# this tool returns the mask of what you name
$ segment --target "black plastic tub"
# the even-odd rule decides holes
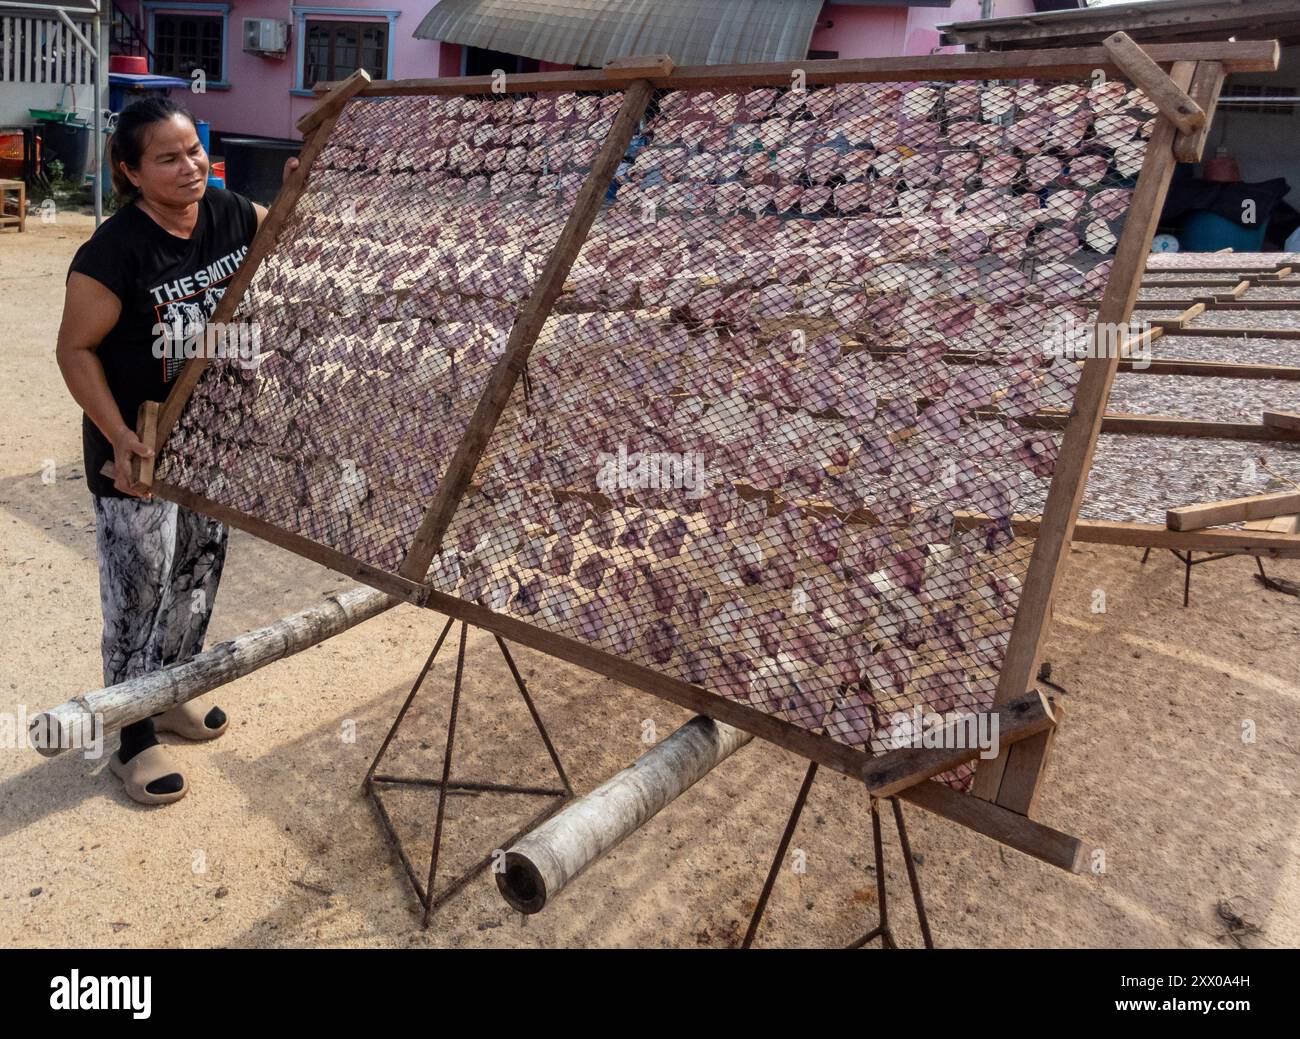
[[[285,161],[290,157],[299,155],[302,147],[301,142],[262,138],[221,136],[220,151],[225,162],[226,188],[268,206],[272,202],[281,185]]]
[[[64,170],[64,178],[79,184],[85,177],[93,162],[93,129],[86,124],[42,121],[37,131],[42,140],[42,161],[47,171],[50,162],[56,158],[62,162]]]

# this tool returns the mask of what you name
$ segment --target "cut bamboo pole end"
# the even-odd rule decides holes
[[[54,757],[76,744],[75,735],[92,729],[104,733],[158,714],[255,671],[272,662],[305,650],[391,608],[399,601],[371,588],[356,587],[332,594],[321,603],[209,649],[186,662],[78,696],[33,717],[29,732],[31,744],[45,757]]]
[[[721,762],[753,738],[750,734],[700,714],[664,739],[635,762],[585,796],[573,802],[507,849],[503,872],[496,873],[497,887],[510,906],[525,914],[539,913],[570,881],[658,813]]]

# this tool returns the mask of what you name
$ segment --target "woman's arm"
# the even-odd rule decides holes
[[[115,458],[115,487],[124,493],[146,498],[151,497],[146,488],[133,483],[133,457],[149,458],[154,452],[138,439],[133,428],[125,422],[109,388],[102,364],[96,353],[98,346],[117,322],[121,308],[119,298],[105,286],[91,277],[76,272],[69,274],[65,295],[65,304],[57,341],[56,357],[66,384],[72,396],[113,446]]]

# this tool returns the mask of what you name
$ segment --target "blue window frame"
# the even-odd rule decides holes
[[[344,77],[359,67],[366,68],[374,78],[393,78],[393,49],[395,38],[395,24],[400,11],[368,8],[293,5],[296,72],[293,94],[315,96],[311,88],[317,82]]]

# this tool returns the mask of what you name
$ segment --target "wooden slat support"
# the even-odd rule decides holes
[[[1083,873],[1087,867],[1087,849],[1079,839],[1036,822],[1026,816],[968,794],[962,794],[936,782],[930,781],[912,786],[898,795],[904,799],[942,817],[989,837],[998,842],[1068,872]]]
[[[1180,84],[1171,79],[1149,55],[1125,32],[1119,31],[1103,40],[1103,45],[1111,55],[1113,61],[1135,85],[1141,89],[1158,109],[1182,133],[1191,135],[1206,125],[1206,112],[1187,93],[1185,87],[1191,84]]]
[[[1229,288],[1235,286],[1240,277],[1235,274],[1231,277],[1218,277],[1206,276],[1195,281],[1181,280],[1160,280],[1160,275],[1170,272],[1162,271],[1148,271],[1149,277],[1144,277],[1141,285],[1141,289],[1184,289],[1189,290],[1202,287]],[[1144,302],[1162,302],[1167,303],[1171,301],[1148,300]]]
[[[1216,310],[1229,311],[1291,311],[1300,310],[1300,294],[1294,299],[1274,299],[1252,298],[1228,299],[1216,301]]]
[[[1262,414],[1262,423],[1266,428],[1292,431],[1300,431],[1300,413],[1288,411],[1265,410]]]
[[[1187,302],[1186,308],[1174,318],[1158,318],[1150,320],[1151,325],[1165,332],[1172,332],[1184,329],[1195,319],[1205,312],[1208,304],[1214,304],[1214,296],[1206,296],[1199,300]],[[1185,301],[1135,301],[1135,308],[1151,309],[1147,305],[1158,302],[1168,306],[1181,306]]]
[[[1113,412],[1108,411],[1104,415],[1101,430],[1103,434],[1154,436],[1166,436],[1270,442],[1295,442],[1300,440],[1300,431],[1277,424],[1235,423],[1170,416]],[[1063,429],[1069,420],[1066,411],[1041,411],[1020,418],[1016,421],[1025,428],[1046,429]],[[977,417],[997,419],[1001,416],[997,412],[977,413]],[[1130,373],[1136,375],[1149,375],[1148,371]]]
[[[299,132],[305,136],[311,133],[327,119],[339,115],[346,101],[370,85],[372,81],[368,72],[363,69],[357,69],[328,93],[310,110],[299,119],[296,125]]]
[[[1205,117],[1203,125],[1194,131],[1188,132],[1180,130],[1173,145],[1175,157],[1182,163],[1193,163],[1201,160],[1225,77],[1225,71],[1221,62],[1205,61],[1198,64],[1188,92],[1192,101],[1203,109]]]
[[[1166,416],[1125,414],[1107,412],[1103,420],[1102,433],[1109,434],[1155,436],[1169,436],[1268,442],[1295,442],[1300,439],[1300,432],[1261,424],[1231,423]]]
[[[1300,514],[1287,514],[1266,519],[1247,521],[1242,526],[1248,530],[1262,531],[1287,534],[1294,534],[1300,531]]]
[[[1121,358],[1131,358],[1136,350],[1143,348],[1147,348],[1164,334],[1164,330],[1158,327],[1152,326],[1137,336],[1123,342],[1120,347],[1119,354]]]
[[[1166,526],[1173,531],[1189,531],[1251,520],[1269,519],[1293,513],[1300,509],[1300,492],[1284,492],[1271,494],[1256,495],[1237,499],[1184,506],[1168,509],[1166,515]]]
[[[897,794],[917,783],[954,768],[980,755],[980,748],[971,742],[971,726],[979,716],[971,713],[966,719],[948,723],[944,738],[938,741],[941,748],[912,747],[897,749],[871,759],[862,767],[861,775],[872,795],[882,797]],[[1028,694],[989,713],[996,721],[998,746],[1008,746],[1043,735],[1056,728],[1060,707],[1035,689]]]
[[[299,157],[299,165],[284,180],[245,257],[205,326],[205,347],[200,355],[189,360],[169,392],[159,417],[158,443],[165,443],[214,352],[216,330],[231,320],[238,305],[245,295],[262,261],[272,250],[299,197],[305,189],[316,158],[324,147],[346,100],[358,92],[363,81],[358,78],[343,82],[339,89],[345,95],[333,112],[325,117],[306,141]]]
[[[628,56],[611,59],[604,64],[602,71],[607,78],[633,76],[648,78],[669,76],[675,67],[670,55],[664,54],[652,55]]]
[[[139,407],[137,416],[136,435],[145,446],[153,449],[154,455],[147,458],[135,458],[134,463],[136,484],[148,488],[153,484],[155,466],[160,445],[158,438],[158,426],[160,410],[160,404],[155,401],[145,401]]]
[[[1267,276],[1271,272],[1274,261],[1258,258],[1252,259],[1250,254],[1243,254],[1234,258],[1237,262],[1230,264],[1188,266],[1181,263],[1175,266],[1165,262],[1170,254],[1152,253],[1147,260],[1146,273],[1157,276],[1176,274],[1191,274],[1215,276],[1235,275],[1240,276],[1246,272],[1254,272],[1259,276]]]
[[[441,540],[518,381],[533,346],[549,314],[600,207],[610,183],[654,92],[648,80],[636,80],[626,91],[618,113],[578,195],[567,220],[529,298],[521,308],[509,336],[504,357],[496,367],[449,464],[399,571],[407,579],[423,580],[434,555],[440,550]]]
[[[1228,528],[1207,529],[1185,532],[1171,531],[1162,525],[1089,519],[1080,520],[1076,526],[1074,539],[1076,543],[1099,544],[1140,548],[1167,548],[1186,551],[1223,552],[1279,558],[1300,558],[1300,537],[1273,531],[1247,531]],[[1034,520],[1013,520],[1013,530],[1032,537],[1038,525]]]
[[[1199,377],[1211,377],[1245,379],[1258,379],[1292,381],[1300,380],[1300,366],[1286,366],[1181,359],[1174,357],[1151,357],[1148,368],[1140,370],[1145,374],[1189,375]],[[1165,334],[1162,348],[1177,350],[1177,339]],[[1300,361],[1300,350],[1296,359]],[[1121,370],[1126,370],[1122,364]]]
[[[1259,339],[1300,340],[1300,328],[1275,327],[1271,328],[1259,327],[1245,328],[1241,327],[1208,325],[1180,329],[1176,326],[1169,327],[1171,323],[1161,320],[1151,322],[1164,326],[1167,333],[1182,331],[1186,334],[1197,337],[1214,338]],[[1277,309],[1300,310],[1300,306],[1288,303],[1283,307]],[[1233,304],[1225,304],[1224,307],[1233,307]]]
[[[1169,530],[1166,526],[1144,523],[1090,519],[1079,519],[1075,524],[1073,542],[1079,544],[1095,544],[1141,548],[1168,548],[1183,551],[1227,552],[1282,558],[1300,558],[1300,538],[1282,532],[1257,530],[1246,531],[1226,528],[1182,532]],[[1012,530],[1018,536],[1035,538],[1042,523],[1038,517],[1014,516],[1011,521]],[[954,525],[960,530],[988,525],[990,516],[958,510],[954,515]]]
[[[1054,594],[1070,546],[1109,392],[1120,358],[1095,355],[1084,362],[1070,419],[1063,435],[1041,527],[1035,543],[999,679],[993,706],[998,707],[1026,693],[1036,680],[1041,650],[1050,621]],[[1114,328],[1129,320],[1176,161],[1171,147],[1178,127],[1164,115],[1156,120],[1095,322]],[[1022,813],[1030,809],[1033,797],[1025,797],[1026,784],[1015,773],[1041,774],[1046,746],[1032,750],[1009,750],[994,760],[979,762],[971,793]],[[1185,90],[1194,76],[1194,62],[1179,61],[1171,69],[1171,82],[1180,90]],[[1000,799],[1000,788],[1009,769],[1012,773],[1006,803]]]

